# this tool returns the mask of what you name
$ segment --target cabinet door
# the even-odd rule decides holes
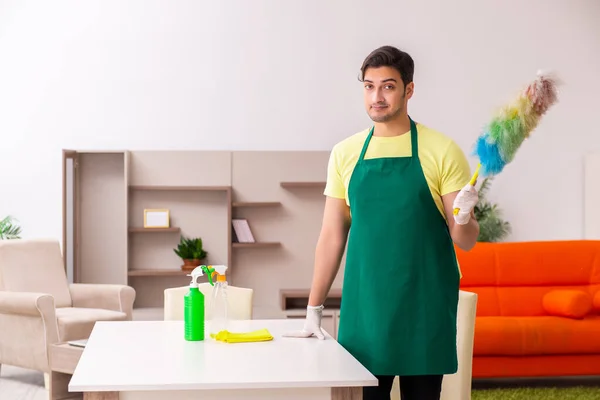
[[[322,329],[324,330],[335,339],[336,338],[335,329],[335,324],[334,317],[331,315],[323,315],[322,319],[321,324]]]

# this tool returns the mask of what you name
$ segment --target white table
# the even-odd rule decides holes
[[[183,321],[131,321],[97,322],[69,384],[69,392],[84,392],[84,399],[122,400],[195,399],[259,399],[263,400],[278,399],[344,399],[361,400],[363,386],[374,386],[378,384],[375,377],[329,335],[325,340],[281,337],[284,332],[301,329],[304,320],[291,319],[235,321],[229,331],[248,332],[266,327],[274,337],[273,341],[229,344],[215,341],[209,338],[207,321],[207,340],[198,342],[184,341]]]

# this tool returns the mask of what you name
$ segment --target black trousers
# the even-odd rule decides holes
[[[443,375],[427,375],[423,376],[400,376],[400,391],[402,400],[440,400]],[[390,400],[394,376],[376,376],[379,382],[379,386],[367,387],[363,387],[363,400]]]

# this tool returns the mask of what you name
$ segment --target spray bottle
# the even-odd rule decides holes
[[[197,281],[198,277],[207,274],[212,285],[212,278],[209,270],[206,266],[202,265],[195,268],[191,273],[187,275],[192,277],[188,293],[184,297],[184,336],[186,341],[203,341],[205,337],[205,301],[204,294],[199,290]]]
[[[222,331],[228,329],[228,322],[229,318],[228,311],[228,307],[227,290],[228,284],[226,277],[227,266],[223,265],[216,265],[208,267],[211,274],[209,276],[209,281],[214,287],[212,292],[210,309],[211,317],[210,329],[212,334],[217,334]],[[218,276],[215,284],[210,278],[215,274]]]

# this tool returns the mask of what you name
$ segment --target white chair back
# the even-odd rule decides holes
[[[245,320],[252,319],[253,297],[253,289],[237,287],[228,285],[227,291],[229,310],[229,318],[235,320]],[[184,296],[190,290],[188,285],[183,287],[169,288],[164,290],[164,320],[183,320],[184,310]],[[205,295],[205,317],[208,321],[213,317],[210,313],[211,298],[213,287],[208,283],[204,282],[199,284],[199,290]]]
[[[457,314],[457,341],[458,369],[457,373],[450,375],[445,375],[443,380],[442,387],[441,400],[471,400],[473,347],[477,302],[477,294],[461,290],[459,293],[459,298]],[[401,383],[396,376],[391,395],[391,400],[400,400],[400,392],[399,388]]]

